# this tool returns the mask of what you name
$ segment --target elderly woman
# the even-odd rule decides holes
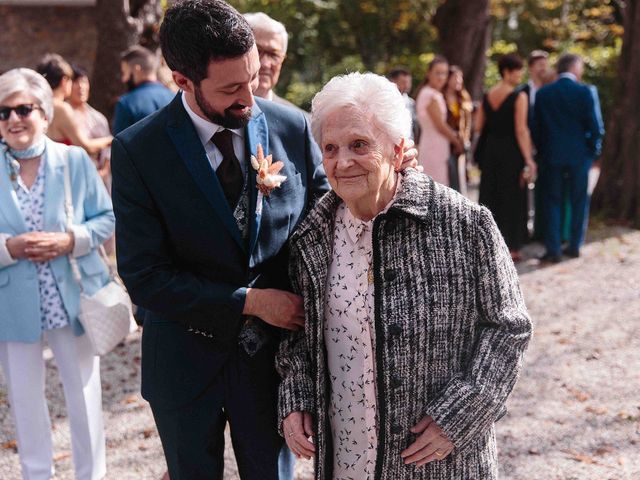
[[[307,320],[303,331],[286,334],[276,360],[281,379],[279,409],[281,432],[295,455],[315,458],[316,479],[497,479],[497,462],[494,423],[505,411],[505,401],[513,387],[532,329],[509,253],[489,212],[411,168],[399,174],[400,153],[411,122],[396,86],[376,75],[355,73],[332,79],[313,100],[312,129],[323,154],[324,167],[333,190],[324,196],[292,235],[290,273],[295,292],[303,296]]]
[[[53,116],[52,90],[46,80],[35,71],[23,68],[11,70],[0,76],[0,248],[0,361],[8,386],[9,398],[16,428],[18,446],[24,479],[49,479],[53,472],[51,426],[45,395],[44,380],[43,344],[45,340],[53,352],[63,385],[70,426],[76,479],[95,480],[105,476],[105,440],[102,415],[99,358],[95,356],[78,320],[80,289],[73,276],[68,256],[75,256],[81,270],[83,290],[90,295],[107,283],[109,274],[96,249],[114,231],[114,218],[110,199],[92,161],[82,149],[53,142],[44,136]],[[73,224],[67,228],[64,180],[65,163],[70,175],[74,211]]]

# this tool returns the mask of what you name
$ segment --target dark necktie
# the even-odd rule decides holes
[[[212,137],[212,141],[222,154],[224,158],[216,171],[217,177],[221,185],[226,199],[230,206],[232,211],[235,209],[241,194],[244,182],[243,174],[238,160],[233,149],[232,132],[227,129],[216,132]]]

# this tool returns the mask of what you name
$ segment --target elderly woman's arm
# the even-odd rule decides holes
[[[457,449],[462,449],[479,435],[487,431],[503,411],[505,402],[516,381],[524,353],[532,333],[532,324],[526,309],[518,281],[518,276],[506,246],[490,212],[483,207],[477,234],[477,295],[480,312],[480,323],[477,327],[477,337],[468,367],[453,377],[440,393],[425,407],[425,413],[433,418]]]

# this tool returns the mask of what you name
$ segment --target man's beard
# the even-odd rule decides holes
[[[125,83],[126,88],[128,92],[130,92],[135,89],[137,85],[135,83],[132,75],[130,75]]]
[[[195,98],[196,102],[200,109],[209,120],[214,123],[225,128],[232,129],[237,129],[245,127],[249,123],[252,113],[250,108],[244,113],[240,115],[232,113],[236,110],[240,110],[246,107],[244,105],[234,104],[224,110],[223,114],[216,111],[204,97],[201,90],[198,86],[194,87]]]

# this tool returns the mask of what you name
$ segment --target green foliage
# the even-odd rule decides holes
[[[437,50],[437,32],[430,21],[442,0],[251,0],[230,0],[231,4],[243,12],[262,11],[285,24],[290,35],[288,54],[277,91],[291,101],[307,109],[315,92],[332,76],[356,70],[368,70],[383,74],[396,65],[404,65],[412,70],[415,85],[422,80],[428,62]],[[492,0],[493,31],[485,82],[487,86],[495,84],[499,76],[494,62],[502,53],[517,52],[525,58],[531,50],[543,48],[551,53],[552,63],[563,50],[578,53],[585,58],[587,67],[585,80],[598,86],[605,112],[611,105],[622,33],[620,8],[617,0]]]

